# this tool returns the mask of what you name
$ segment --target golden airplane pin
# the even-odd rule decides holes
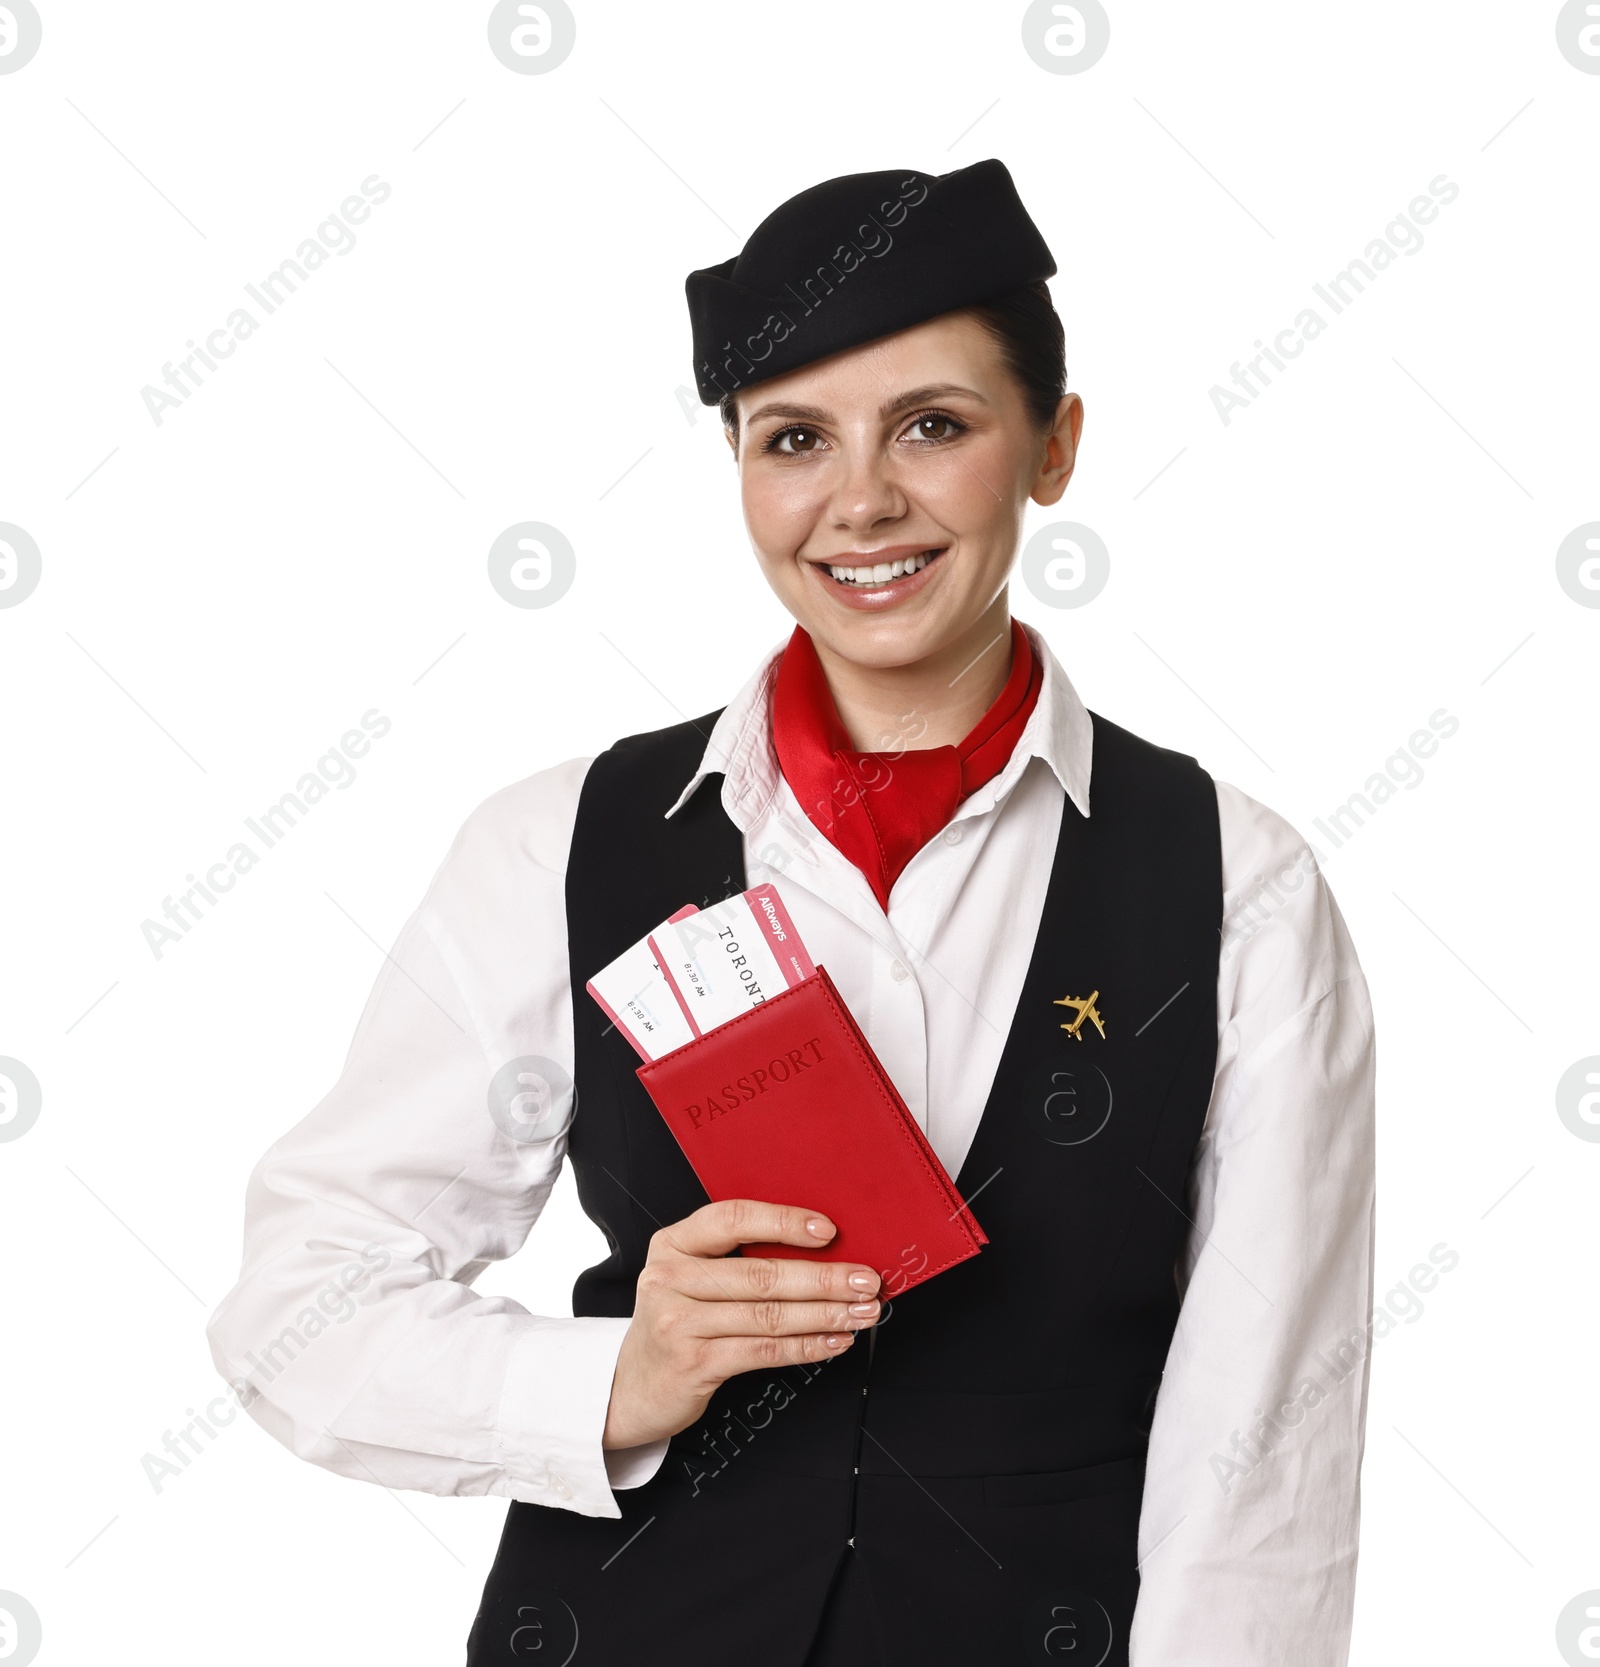
[[[1106,1032],[1103,1020],[1095,1005],[1100,993],[1097,988],[1086,998],[1064,997],[1052,1004],[1073,1008],[1076,1013],[1075,1020],[1060,1026],[1076,1040],[1082,1040],[1081,1029],[1087,1019],[1104,1039]]]

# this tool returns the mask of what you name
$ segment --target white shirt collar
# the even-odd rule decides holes
[[[770,726],[771,691],[786,638],[766,655],[757,671],[724,709],[711,733],[699,765],[666,816],[674,815],[710,773],[723,773],[722,805],[741,832],[747,831],[771,803],[782,780]],[[1090,811],[1092,723],[1086,707],[1040,634],[1024,624],[1034,651],[1040,658],[1044,673],[1039,699],[1005,768],[963,803],[962,814],[976,814],[991,807],[1007,795],[1035,756],[1046,762],[1077,809],[1087,818]]]

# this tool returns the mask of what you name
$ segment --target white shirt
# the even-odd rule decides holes
[[[296,1453],[349,1477],[442,1494],[488,1494],[616,1518],[614,1491],[648,1481],[666,1445],[604,1453],[600,1440],[625,1319],[535,1316],[509,1297],[476,1295],[472,1280],[523,1245],[564,1162],[569,1105],[551,1108],[548,1140],[513,1144],[487,1114],[488,1080],[508,1061],[533,1054],[573,1068],[563,873],[588,760],[573,760],[500,791],[470,816],[379,976],[334,1090],[262,1158],[249,1183],[242,1277],[209,1322],[213,1357],[225,1377],[253,1382],[252,1416]],[[1225,902],[1215,1083],[1186,1198],[1171,1201],[1192,1223],[1177,1279],[1184,1298],[1153,1420],[1140,1530],[1141,1585],[1132,1638],[1132,1667],[1335,1667],[1346,1660],[1355,1573],[1367,1354],[1313,1406],[1306,1379],[1330,1384],[1329,1354],[1369,1323],[1373,1215],[1373,1034],[1367,991],[1343,919],[1303,840],[1271,810],[1218,783]],[[775,649],[715,724],[698,773],[723,771],[722,802],[743,836],[748,885],[778,881],[808,950],[829,972],[950,1174],[957,1174],[978,1125],[1032,952],[1066,797],[1091,814],[1091,719],[1045,642],[1029,631],[1044,668],[1041,695],[1010,761],[903,870],[884,915],[861,874],[808,823],[777,766],[768,722]]]

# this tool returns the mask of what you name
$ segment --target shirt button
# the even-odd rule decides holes
[[[552,1476],[550,1484],[551,1490],[558,1498],[567,1499],[572,1496],[572,1489],[565,1479],[559,1476]]]
[[[954,845],[960,843],[964,833],[959,825],[951,825],[944,830],[942,837],[947,844]]]
[[[897,959],[890,965],[890,976],[896,983],[903,982],[910,976],[908,967],[901,961]]]

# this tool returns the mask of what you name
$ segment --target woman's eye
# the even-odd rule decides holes
[[[800,427],[791,427],[778,432],[768,444],[768,449],[791,454],[809,453],[817,448],[820,438],[815,431]]]
[[[949,416],[939,413],[932,413],[916,419],[908,432],[911,438],[921,441],[940,441],[950,439],[963,430],[962,426]]]

